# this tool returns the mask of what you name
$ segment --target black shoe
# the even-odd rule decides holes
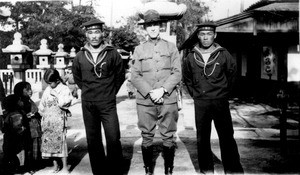
[[[146,175],[152,175],[154,171],[153,155],[153,146],[146,147],[142,146],[142,152],[144,164],[145,164],[144,168],[145,168]]]
[[[153,168],[152,167],[148,167],[144,166],[145,170],[145,172],[146,174],[144,175],[153,175]]]
[[[163,153],[164,161],[165,171],[165,175],[172,175],[174,166],[173,167],[174,162],[175,150],[175,146],[169,147],[163,146]]]

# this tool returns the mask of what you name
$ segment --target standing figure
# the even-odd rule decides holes
[[[3,103],[3,109],[5,110],[4,117],[4,125],[2,131],[4,133],[3,140],[3,154],[4,152],[3,161],[3,167],[8,174],[13,173],[11,174],[18,173],[23,173],[20,165],[23,165],[23,160],[19,159],[17,155],[22,153],[25,148],[25,144],[26,138],[25,136],[27,131],[25,124],[25,116],[20,107],[21,103],[19,97],[13,94],[4,98]]]
[[[15,85],[14,90],[14,94],[20,98],[22,104],[21,107],[22,111],[26,114],[26,118],[28,130],[28,136],[26,140],[26,150],[25,148],[26,156],[26,164],[29,169],[29,171],[33,172],[39,168],[41,157],[41,151],[40,153],[41,145],[41,138],[42,134],[41,129],[41,116],[38,112],[38,108],[34,101],[31,99],[32,93],[31,84],[28,82],[20,82]]]
[[[41,98],[39,106],[39,112],[42,117],[41,123],[42,131],[42,141],[41,150],[43,158],[50,158],[53,160],[54,168],[54,172],[58,172],[62,169],[64,173],[68,173],[67,164],[67,158],[68,154],[66,136],[67,129],[66,120],[67,112],[72,100],[72,95],[68,87],[62,83],[62,80],[59,73],[56,69],[50,68],[45,71],[44,76],[44,80],[48,85],[45,90]]]
[[[165,174],[172,174],[174,158],[175,154],[176,142],[175,134],[177,130],[178,110],[176,92],[176,85],[180,83],[182,74],[181,73],[181,67],[180,58],[178,50],[174,44],[165,40],[160,37],[160,29],[163,21],[161,20],[157,11],[153,10],[148,10],[144,16],[144,23],[139,24],[143,24],[148,36],[148,40],[136,47],[133,55],[134,63],[131,68],[131,82],[137,90],[136,97],[138,120],[138,125],[143,139],[141,148],[145,167],[146,174],[149,175],[153,174],[154,169],[153,154],[153,140],[155,133],[156,124],[157,125],[163,141],[163,153],[165,170]]]
[[[73,61],[72,70],[75,82],[81,90],[82,108],[84,121],[86,132],[91,168],[94,175],[105,174],[112,174],[116,175],[121,174],[122,158],[123,158],[120,137],[119,119],[118,118],[116,106],[116,96],[125,79],[125,71],[121,57],[115,48],[104,43],[103,22],[97,19],[94,19],[83,24],[87,41],[86,45],[79,51]],[[102,141],[101,127],[103,126],[105,134],[107,155],[106,155]]]
[[[197,131],[197,138],[198,158],[200,171],[203,173],[213,173],[214,171],[213,155],[211,149],[210,139],[211,135],[211,123],[213,119],[219,139],[221,152],[222,161],[225,173],[242,173],[243,171],[240,161],[237,145],[234,138],[234,133],[231,115],[230,112],[228,99],[230,91],[232,88],[237,69],[235,60],[226,49],[213,41],[217,37],[216,30],[216,24],[212,22],[206,22],[198,25],[198,37],[199,41],[188,55],[183,64],[183,73],[184,81],[190,94],[194,101],[195,109],[195,119]]]

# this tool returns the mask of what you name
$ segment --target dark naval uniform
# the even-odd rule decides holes
[[[116,107],[116,95],[118,92],[125,79],[125,72],[122,59],[116,49],[111,46],[102,44],[103,48],[98,55],[95,62],[92,55],[90,47],[87,43],[77,54],[73,61],[72,70],[75,82],[82,91],[81,95],[82,103],[83,116],[86,132],[90,161],[93,173],[94,174],[121,174],[122,150],[120,139],[120,135],[119,122]],[[101,123],[105,131],[107,154],[105,155],[104,147],[102,143]]]

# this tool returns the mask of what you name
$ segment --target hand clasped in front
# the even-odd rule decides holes
[[[156,88],[158,89],[151,90],[149,94],[152,101],[156,104],[163,104],[164,100],[163,97],[164,93],[164,89],[162,87],[160,88]]]

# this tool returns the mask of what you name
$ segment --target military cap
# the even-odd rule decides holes
[[[197,30],[200,31],[215,31],[215,30],[217,26],[214,22],[210,21],[206,22],[204,22],[200,24],[195,25],[197,26]]]
[[[82,26],[85,30],[100,29],[102,30],[102,25],[103,27],[104,22],[98,19],[93,19],[89,21],[82,24]]]
[[[148,12],[147,10],[143,16],[144,22],[137,23],[141,25],[146,24],[160,22],[164,22],[167,20],[165,19],[161,19],[159,13],[155,10],[148,10]]]

